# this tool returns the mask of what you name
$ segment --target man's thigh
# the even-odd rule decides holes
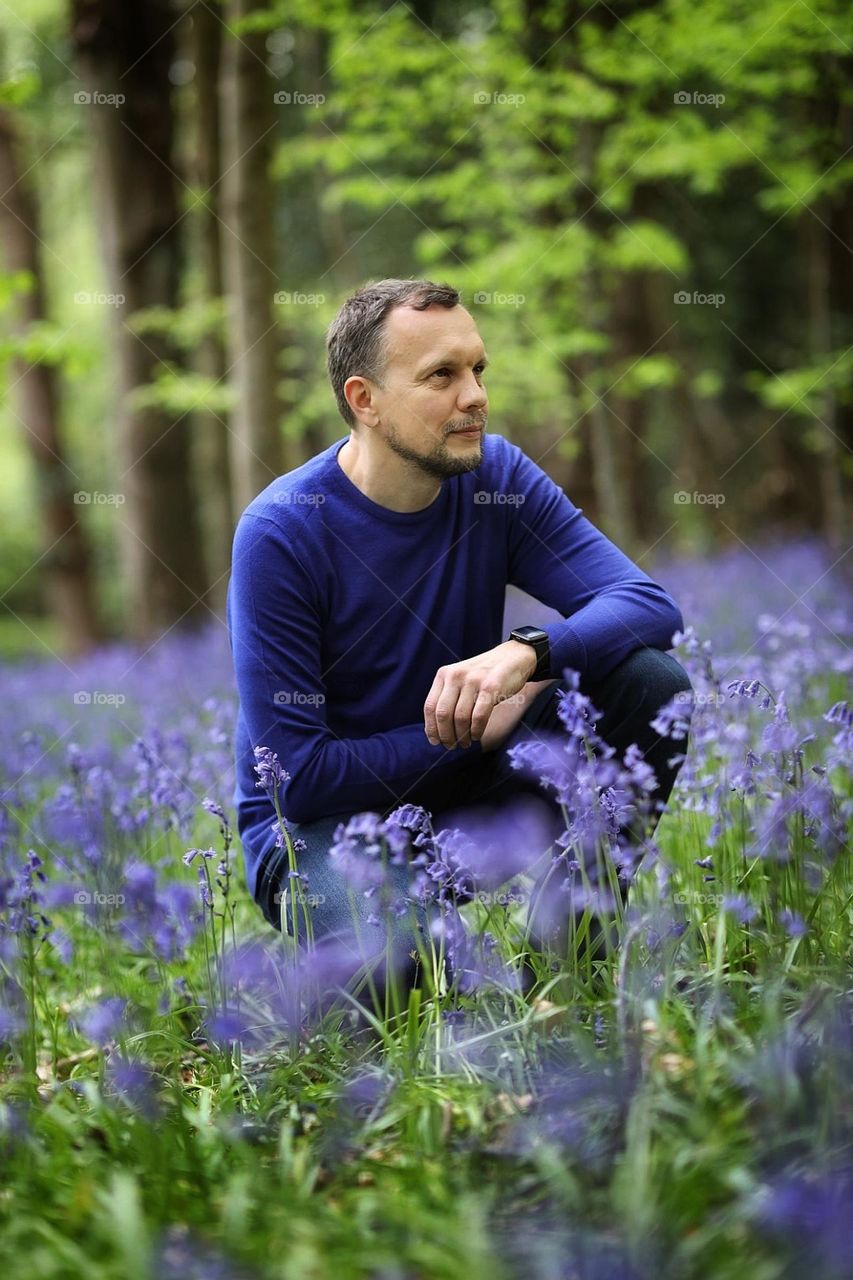
[[[295,881],[288,877],[288,864],[285,852],[265,878],[257,899],[268,921],[280,930],[282,908],[286,911],[286,928],[291,931],[292,909],[292,884],[296,884],[297,923],[300,945],[308,941],[303,912],[309,914],[314,941],[336,938],[353,952],[354,965],[385,960],[387,948],[391,949],[393,967],[401,988],[414,984],[418,970],[418,925],[425,929],[425,912],[412,904],[404,916],[381,912],[374,900],[352,886],[341,868],[330,856],[338,826],[354,814],[337,814],[308,823],[287,823],[291,839],[305,843],[295,856],[301,879]],[[402,899],[407,893],[409,879],[407,867],[389,865],[387,869],[388,883],[394,897]]]

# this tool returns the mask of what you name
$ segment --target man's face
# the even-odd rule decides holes
[[[373,386],[373,405],[380,417],[376,428],[388,449],[432,476],[442,479],[475,469],[482,461],[483,435],[487,427],[488,399],[482,380],[487,360],[485,350],[472,316],[460,305],[450,309],[435,305],[421,312],[406,306],[394,308],[386,320],[387,361],[384,374],[385,389]]]

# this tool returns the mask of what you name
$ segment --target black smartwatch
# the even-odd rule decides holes
[[[550,645],[547,633],[540,628],[529,625],[514,629],[509,638],[532,646],[536,652],[537,660],[536,667],[528,680],[539,680],[547,678],[550,674]]]

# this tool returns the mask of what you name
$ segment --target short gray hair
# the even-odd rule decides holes
[[[387,361],[385,321],[392,308],[405,305],[417,310],[424,310],[435,304],[450,309],[460,303],[460,293],[450,285],[424,280],[390,278],[366,284],[346,299],[328,329],[326,335],[328,373],[341,415],[350,428],[358,423],[344,395],[344,384],[352,375],[368,378],[382,388]]]

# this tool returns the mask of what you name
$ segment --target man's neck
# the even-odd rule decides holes
[[[380,463],[372,459],[367,450],[352,435],[336,455],[341,468],[355,486],[373,502],[395,512],[410,513],[424,510],[438,498],[442,481],[422,472],[396,455],[384,455]]]

